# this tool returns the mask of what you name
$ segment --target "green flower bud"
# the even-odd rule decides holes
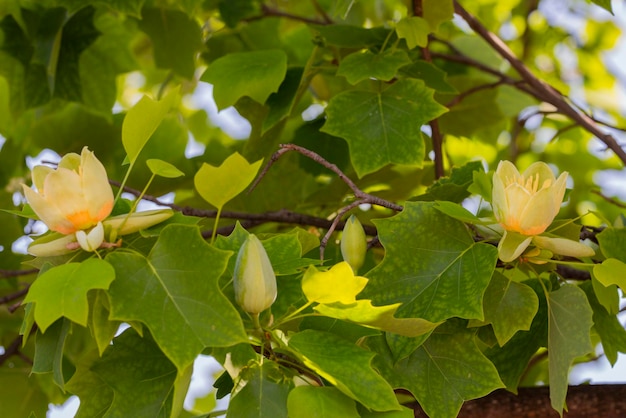
[[[366,234],[359,220],[352,214],[345,224],[340,245],[343,259],[350,265],[355,273],[364,263],[367,247]]]
[[[268,256],[260,240],[255,235],[250,234],[240,249],[237,257],[234,274],[234,287],[236,302],[247,312],[253,314],[257,314],[265,310],[271,306],[277,297],[277,287],[276,278]]]

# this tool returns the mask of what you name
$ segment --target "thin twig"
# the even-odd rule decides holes
[[[29,289],[30,285],[29,285],[25,287],[25,288],[13,293],[0,297],[0,305],[7,304],[13,301],[18,299],[27,294]]]
[[[358,206],[365,203],[359,200],[352,203],[340,209],[334,219],[331,225],[328,229],[326,233],[320,242],[320,262],[323,262],[324,258],[325,249],[332,233],[337,229],[337,225],[345,213]]]
[[[16,270],[10,270],[0,269],[0,279],[6,279],[16,277],[33,274],[38,272],[39,270],[38,269]]]

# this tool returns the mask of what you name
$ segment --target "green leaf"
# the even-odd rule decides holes
[[[539,302],[536,294],[530,287],[522,283],[511,280],[498,272],[494,272],[492,279],[488,286],[484,296],[483,302],[485,317],[484,322],[492,324],[498,343],[502,346],[508,342],[513,336],[517,332],[521,330],[529,330],[539,306]]]
[[[287,402],[289,391],[291,388],[289,384],[275,382],[269,377],[276,365],[269,362],[265,362],[262,366],[253,368],[251,376],[247,377],[245,385],[230,401],[226,418],[287,418]]]
[[[218,287],[218,278],[225,270],[230,254],[209,246],[202,238],[197,226],[171,224],[164,228],[147,258],[135,253],[117,251],[108,255],[107,259],[114,267],[120,279],[109,290],[111,305],[110,320],[131,321],[140,321],[146,325],[163,351],[181,371],[185,369],[206,346],[227,346],[246,340],[241,318],[232,304],[227,300]]]
[[[156,175],[167,178],[176,178],[184,175],[184,173],[176,168],[175,166],[165,161],[158,159],[148,159],[146,162],[151,172]]]
[[[35,412],[39,417],[46,417],[46,413],[49,408],[49,397],[50,393],[46,393],[43,386],[38,376],[30,373],[30,367],[5,367],[0,368],[0,386],[3,390],[2,407],[2,414],[7,417],[26,417]]]
[[[139,28],[150,36],[152,43],[156,65],[160,68],[170,69],[175,73],[189,80],[193,78],[196,65],[195,61],[197,53],[202,47],[202,31],[196,20],[182,11],[165,8],[146,8],[141,11],[142,17],[139,21]]]
[[[337,76],[344,76],[350,84],[357,84],[358,82],[372,78],[384,81],[388,81],[394,78],[399,68],[411,62],[406,52],[402,50],[389,50],[376,54],[368,50],[353,53],[345,57],[341,62],[337,71]]]
[[[201,167],[196,174],[194,178],[194,184],[196,189],[202,198],[209,203],[219,209],[220,209],[229,201],[246,189],[254,179],[262,163],[262,159],[251,164],[236,151],[226,159],[218,168],[205,163]]]
[[[411,64],[400,69],[400,73],[406,76],[422,80],[425,82],[426,86],[442,93],[458,93],[455,87],[454,87],[446,81],[447,74],[438,67],[429,62],[421,60],[417,60]]]
[[[53,373],[54,382],[62,389],[64,389],[66,378],[64,371],[64,352],[66,340],[71,324],[69,321],[61,319],[52,324],[44,335],[38,329],[36,339],[36,348],[32,372],[35,373]]]
[[[425,193],[410,200],[422,200],[426,201],[433,200],[450,201],[460,203],[471,194],[467,188],[472,184],[474,172],[483,172],[482,162],[478,161],[471,161],[461,167],[453,167],[449,177],[443,177],[437,180],[429,187]]]
[[[447,110],[433,99],[433,90],[426,87],[422,81],[409,79],[398,81],[383,92],[357,91],[345,91],[332,98],[326,110],[328,120],[321,131],[344,138],[349,143],[351,160],[359,177],[377,170],[390,163],[422,166],[425,152],[424,142],[420,129],[421,125],[444,113]]]
[[[412,49],[418,46],[421,47],[426,47],[428,43],[428,35],[430,31],[429,23],[423,18],[416,16],[412,16],[401,19],[396,25],[396,32],[399,39],[405,39],[409,49]]]
[[[414,410],[407,408],[403,406],[400,411],[375,412],[373,411],[361,411],[361,418],[414,418],[415,414]]]
[[[90,368],[100,357],[96,354],[83,356],[78,363],[76,372],[66,386],[66,389],[80,398],[80,405],[75,418],[101,418],[105,416],[113,401],[115,395],[114,390],[110,387],[95,373]]]
[[[605,259],[601,264],[594,265],[593,269],[593,273],[596,278],[603,286],[607,287],[612,285],[616,285],[626,292],[626,263],[614,258]]]
[[[110,308],[107,294],[102,291],[98,291],[93,299],[91,303],[92,309],[89,326],[98,347],[99,353],[101,356],[105,350],[109,346],[111,341],[117,332],[121,323],[120,321],[115,321],[109,320]]]
[[[200,80],[213,84],[213,95],[217,106],[219,110],[232,106],[243,96],[247,96],[262,104],[267,100],[271,93],[277,92],[286,75],[287,69],[287,57],[284,51],[277,50],[256,51],[231,53],[212,62]]]
[[[126,115],[122,127],[122,141],[129,160],[132,163],[136,160],[139,154],[161,122],[173,104],[178,95],[177,90],[171,92],[160,101],[155,101],[145,96],[130,109]]]
[[[485,224],[482,220],[475,215],[470,212],[462,206],[460,204],[448,201],[437,201],[435,208],[446,215],[458,220],[462,222],[477,225]]]
[[[112,345],[93,365],[91,369],[114,393],[112,402],[104,417],[149,417],[169,417],[172,408],[174,385],[177,375],[176,367],[159,349],[158,345],[150,338],[146,336],[142,338],[133,329],[128,329],[114,340]]]
[[[457,415],[464,401],[481,397],[503,386],[495,367],[482,353],[476,344],[474,332],[465,328],[463,321],[453,321],[437,328],[426,342],[408,357],[394,364],[393,359],[383,339],[378,336],[368,339],[368,345],[380,355],[375,358],[375,365],[394,387],[406,388],[414,395],[428,416],[435,417],[453,417]]]
[[[387,253],[381,264],[368,273],[370,280],[362,295],[372,299],[375,304],[383,305],[401,302],[402,306],[398,311],[398,316],[420,318],[435,322],[452,317],[483,319],[483,295],[490,281],[497,259],[497,250],[494,246],[474,242],[473,237],[463,223],[451,218],[437,210],[434,203],[420,202],[408,202],[402,212],[390,218],[375,220],[381,242]],[[435,230],[431,225],[438,225]]]
[[[376,411],[398,410],[400,407],[390,385],[378,374],[373,370],[370,364],[374,354],[355,345],[349,341],[329,333],[311,330],[307,330],[294,334],[289,340],[289,348],[293,350],[305,364],[323,377],[344,393],[367,407]]]
[[[617,360],[619,352],[626,353],[626,331],[616,315],[608,312],[600,303],[594,292],[594,288],[589,282],[581,283],[581,288],[585,293],[593,311],[592,319],[596,330],[602,341],[603,351],[611,365],[614,366]]]
[[[255,0],[220,0],[218,5],[221,18],[229,27],[235,27],[240,20],[257,15],[260,11],[259,2]]]
[[[592,310],[585,294],[578,286],[566,284],[559,289],[548,294],[548,312],[549,318],[548,333],[549,379],[551,405],[559,414],[565,406],[565,401],[568,385],[568,376],[573,360],[589,353],[593,350],[590,337],[590,329],[593,324],[592,317]]]
[[[332,387],[298,386],[289,393],[287,405],[289,417],[292,418],[360,418],[361,416],[357,411],[355,401],[345,395],[337,389]]]
[[[42,333],[59,318],[64,317],[83,326],[87,325],[89,310],[87,294],[90,289],[107,289],[115,277],[115,272],[110,264],[100,259],[92,258],[80,263],[69,263],[51,268],[37,278],[30,288],[24,303],[35,302],[34,318]]]
[[[288,68],[284,79],[276,93],[272,93],[268,98],[266,104],[269,108],[269,112],[267,116],[263,121],[262,133],[264,133],[286,118],[289,117],[294,107],[296,96],[299,90],[304,69],[301,67]]]
[[[509,391],[515,392],[522,376],[526,370],[529,362],[533,356],[537,354],[537,350],[541,347],[547,346],[548,324],[548,313],[547,304],[543,288],[538,280],[533,279],[522,283],[532,288],[539,300],[539,308],[533,320],[529,331],[518,331],[502,348],[496,344],[492,347],[485,350],[485,354],[489,359],[497,368],[501,378]]]

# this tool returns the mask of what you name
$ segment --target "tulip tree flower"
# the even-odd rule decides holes
[[[499,256],[502,261],[509,262],[519,257],[529,246],[532,242],[535,246],[556,254],[580,257],[593,255],[594,251],[582,243],[562,238],[555,238],[539,235],[544,233],[559,212],[566,188],[567,172],[563,172],[557,179],[547,164],[540,162],[534,163],[521,174],[510,161],[500,161],[493,178],[492,205],[495,217],[504,230],[503,236],[498,246]]]
[[[352,268],[352,270],[356,273],[360,267],[364,264],[367,247],[367,242],[365,232],[361,224],[355,215],[351,215],[345,225],[342,236],[340,246],[342,257]]]
[[[56,170],[46,166],[36,166],[33,170],[33,179],[37,192],[23,184],[23,190],[28,202],[41,221],[45,223],[50,230],[66,235],[91,228],[110,215],[114,202],[114,196],[103,165],[88,148],[84,147],[80,156],[74,153],[67,154],[61,160]]]
[[[237,303],[241,306],[243,310],[251,314],[256,315],[270,307],[277,297],[277,284],[275,274],[266,251],[260,241],[254,234],[250,234],[240,249],[236,260],[233,281],[235,296]]]
[[[114,203],[114,196],[104,166],[86,146],[79,155],[74,153],[66,154],[55,169],[45,166],[34,166],[32,176],[37,191],[23,185],[23,189],[26,199],[37,216],[53,233],[39,238],[31,243],[28,249],[29,253],[36,256],[56,256],[65,254],[80,247],[85,251],[92,252],[103,246],[107,247],[119,245],[105,242],[105,236],[114,236],[128,234],[152,226],[165,220],[174,214],[171,210],[157,210],[116,216],[106,219],[111,214]]]

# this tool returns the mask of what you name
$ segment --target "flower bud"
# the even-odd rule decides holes
[[[351,266],[355,274],[364,263],[367,248],[367,242],[365,232],[361,224],[356,216],[351,215],[345,225],[343,232],[340,246],[343,259]]]
[[[277,297],[277,287],[276,278],[268,256],[260,240],[255,235],[250,234],[240,249],[236,261],[234,275],[234,287],[236,302],[247,312],[253,314],[257,314],[265,310],[271,306]]]

